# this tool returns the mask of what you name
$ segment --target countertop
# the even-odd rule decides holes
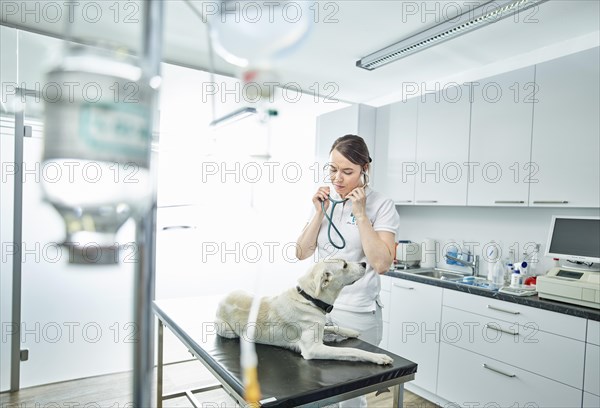
[[[536,295],[532,296],[517,296],[481,288],[471,285],[445,280],[433,279],[405,272],[400,270],[386,272],[385,275],[396,278],[418,282],[444,288],[468,293],[479,296],[487,297],[555,312],[588,319],[596,321],[600,321],[600,310],[551,300],[541,299]]]

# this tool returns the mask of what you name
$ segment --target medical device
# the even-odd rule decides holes
[[[341,249],[345,248],[346,243],[344,237],[337,228],[334,223],[332,217],[333,219],[334,210],[337,204],[344,203],[349,199],[337,200],[330,197],[332,196],[328,196],[328,198],[331,203],[331,207],[329,215],[327,213],[325,209],[325,201],[321,201],[321,207],[324,214],[328,221],[328,229],[327,233],[329,242],[337,249]],[[341,246],[336,244],[332,239],[331,234],[331,228],[333,228],[338,236],[342,242]]]
[[[421,246],[419,243],[407,241],[398,241],[396,248],[396,261],[399,266],[404,266],[405,268],[418,266],[421,260]]]
[[[94,84],[96,94],[93,99],[81,93],[63,93],[53,100],[46,100],[43,161],[44,173],[53,175],[41,179],[46,200],[51,203],[65,221],[66,237],[63,244],[72,248],[73,256],[69,257],[71,263],[86,263],[85,249],[88,243],[95,243],[107,256],[93,263],[117,263],[118,246],[115,236],[120,227],[131,217],[138,218],[150,207],[153,194],[153,184],[150,167],[152,132],[152,107],[155,90],[151,86],[138,61],[118,49],[112,50],[91,47],[71,46],[60,64],[47,74],[48,83],[73,83]],[[129,89],[135,89],[134,104],[123,94]]]
[[[545,255],[549,257],[563,259],[585,263],[600,263],[600,217],[570,216],[553,216],[552,219]]]
[[[546,256],[572,261],[573,265],[564,265],[552,268],[548,272],[546,276],[538,276],[536,284],[537,290],[540,298],[556,300],[600,309],[600,269],[597,264],[600,263],[600,217],[566,216],[553,216],[546,251]]]

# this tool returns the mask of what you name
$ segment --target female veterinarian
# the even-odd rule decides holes
[[[368,266],[365,276],[353,284],[344,288],[340,294],[329,317],[334,324],[354,329],[361,332],[361,339],[375,345],[379,344],[382,338],[382,316],[378,296],[380,289],[380,280],[378,274],[386,272],[392,263],[395,256],[396,232],[399,226],[399,216],[392,201],[368,187],[371,158],[365,142],[361,137],[354,135],[345,135],[334,142],[331,149],[328,167],[329,176],[334,191],[328,186],[321,186],[312,198],[314,209],[310,219],[297,242],[297,257],[302,260],[311,256],[317,251],[319,260],[335,258],[356,262],[366,262]],[[366,407],[366,396],[340,403],[340,407]],[[330,227],[329,217],[335,225]]]

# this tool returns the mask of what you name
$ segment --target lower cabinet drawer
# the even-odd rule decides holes
[[[584,342],[538,330],[535,324],[523,325],[512,323],[444,306],[442,316],[441,340],[449,344],[486,356],[577,388],[582,390],[584,380],[583,373],[585,354],[585,346]]]
[[[600,407],[600,396],[585,392],[584,391],[583,398],[583,403],[582,407],[585,408],[596,408]]]
[[[588,343],[586,346],[585,367],[584,384],[584,391],[586,391],[596,395],[600,395],[600,346],[595,345]],[[600,407],[599,403],[598,407]]]
[[[561,408],[582,407],[582,391],[566,385],[478,354],[442,342],[440,346],[440,353],[437,394],[441,397],[460,406],[528,407]]]

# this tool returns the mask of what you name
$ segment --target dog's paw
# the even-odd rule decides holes
[[[336,343],[341,342],[348,339],[347,338],[347,337],[339,335],[332,333],[328,333],[323,335],[323,342],[326,343]]]
[[[375,364],[384,365],[391,364],[393,363],[393,359],[389,356],[384,354],[375,354],[374,357],[373,362],[377,363]]]
[[[343,331],[344,329],[343,335],[349,338],[357,338],[359,337],[361,333],[360,332],[353,329],[344,328]]]

